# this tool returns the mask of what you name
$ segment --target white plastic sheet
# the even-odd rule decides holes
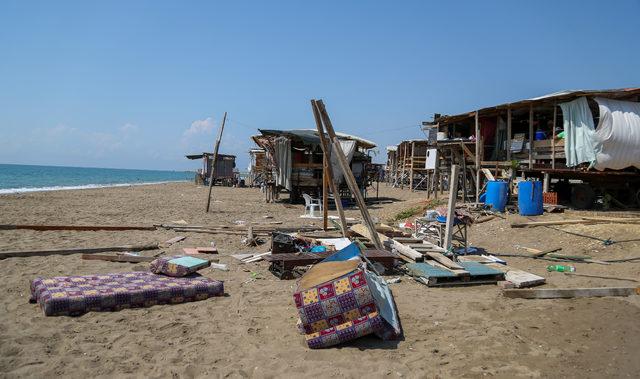
[[[594,135],[594,145],[596,153],[596,162],[594,166],[597,170],[612,169],[623,169],[632,166],[640,169],[640,103],[636,102],[623,101],[597,97],[593,99],[598,103],[600,115],[599,123]]]
[[[341,184],[344,177],[341,167],[338,162],[338,159],[336,155],[333,151],[333,146],[332,148],[332,152],[330,157],[330,161],[332,168],[335,184]],[[346,157],[347,162],[350,164],[356,149],[356,141],[350,140],[339,140],[342,149]]]
[[[288,138],[280,137],[275,140],[275,158],[277,167],[276,178],[276,184],[289,190],[291,190],[291,175],[292,169],[291,146],[291,142]]]
[[[562,110],[564,120],[565,142],[564,148],[566,159],[566,166],[571,167],[576,166],[581,163],[587,162],[593,164],[596,159],[596,153],[594,147],[594,138],[595,130],[592,115],[585,97],[580,97],[575,100],[565,103],[558,104]]]

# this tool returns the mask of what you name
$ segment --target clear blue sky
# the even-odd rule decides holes
[[[376,141],[383,156],[385,146],[422,135],[418,126],[436,112],[452,114],[565,89],[619,88],[640,85],[639,1],[495,1],[444,2],[400,1],[247,2],[243,1],[53,1],[39,2],[0,1],[0,163],[17,163],[132,168],[182,169],[200,167],[196,162],[185,160],[184,154],[211,150],[222,113],[228,110],[230,119],[223,139],[222,152],[237,154],[240,168],[248,166],[247,150],[253,145],[249,138],[259,128],[314,128],[309,99],[323,98],[337,129]]]

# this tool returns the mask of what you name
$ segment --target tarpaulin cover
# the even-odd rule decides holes
[[[565,142],[564,147],[567,167],[573,167],[585,162],[592,164],[596,161],[596,153],[594,147],[594,136],[595,130],[592,115],[585,97],[580,97],[575,100],[565,103],[558,104],[562,110],[564,120]]]
[[[283,187],[288,190],[291,190],[291,174],[292,168],[291,145],[291,139],[284,137],[278,137],[275,141],[275,158],[277,166],[276,185]]]
[[[599,106],[600,120],[594,136],[594,145],[596,153],[596,162],[594,166],[597,170],[612,169],[623,169],[632,166],[640,169],[640,103],[596,97],[595,100]]]
[[[341,167],[338,162],[338,159],[335,152],[333,150],[333,145],[331,151],[332,149],[330,160],[332,167],[333,174],[334,178],[334,182],[338,184],[341,183],[344,177]],[[351,140],[340,140],[339,142],[344,153],[346,157],[346,161],[350,164],[356,149],[356,142]]]

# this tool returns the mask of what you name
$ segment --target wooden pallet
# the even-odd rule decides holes
[[[430,287],[451,286],[477,285],[486,284],[495,284],[499,281],[504,280],[504,273],[476,262],[459,262],[467,274],[458,274],[445,268],[427,262],[421,263],[412,263],[407,265],[408,272],[418,281]]]

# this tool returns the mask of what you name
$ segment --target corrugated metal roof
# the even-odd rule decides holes
[[[317,130],[313,129],[300,129],[284,130],[262,129],[258,130],[264,135],[285,135],[294,136],[299,138],[306,142],[320,144],[320,139]],[[356,142],[361,146],[367,149],[375,148],[377,146],[374,142],[352,135],[340,132],[336,132],[336,136],[340,139],[357,141]]]
[[[520,108],[533,103],[543,103],[553,101],[570,100],[582,96],[597,96],[609,98],[616,98],[632,96],[640,93],[640,88],[636,87],[631,88],[596,90],[566,90],[514,102],[501,104],[495,106],[482,108],[478,109],[479,114],[491,111]],[[449,123],[475,116],[475,111],[468,112],[454,115],[444,115],[434,121],[440,123]]]

